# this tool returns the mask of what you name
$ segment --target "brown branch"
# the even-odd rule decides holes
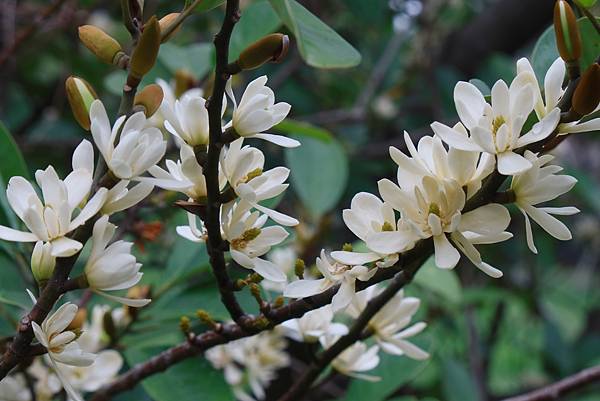
[[[504,401],[534,401],[557,400],[563,399],[566,394],[579,390],[588,385],[600,381],[600,365],[598,365],[579,372],[571,376],[569,376],[557,382],[528,393],[518,396],[505,399]]]
[[[243,325],[246,316],[235,297],[233,284],[227,272],[227,267],[224,256],[224,251],[226,244],[222,238],[221,233],[220,211],[221,207],[219,180],[218,176],[220,151],[223,145],[223,137],[221,116],[222,100],[225,94],[225,86],[230,76],[227,71],[229,44],[233,28],[240,17],[239,6],[239,0],[227,0],[225,16],[220,30],[215,36],[214,41],[216,56],[215,78],[212,95],[207,103],[209,118],[209,144],[204,173],[206,179],[207,193],[206,220],[205,220],[208,236],[206,243],[212,269],[218,284],[222,302],[227,309],[234,321]]]

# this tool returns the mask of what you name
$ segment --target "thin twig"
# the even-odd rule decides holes
[[[600,381],[600,365],[598,365],[584,370],[563,379],[557,382],[528,393],[518,396],[506,399],[503,401],[534,401],[561,400],[567,394],[579,390],[588,385]]]

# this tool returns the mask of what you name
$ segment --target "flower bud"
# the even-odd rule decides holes
[[[90,84],[83,79],[75,76],[70,76],[65,83],[67,97],[73,114],[80,126],[86,130],[90,130],[90,124],[89,111],[92,103],[98,96]]]
[[[577,61],[581,56],[581,40],[580,33],[578,28],[577,21],[572,9],[567,2],[563,0],[560,0],[555,3],[554,12],[554,27],[556,36],[556,40],[559,53],[562,59],[568,62]]]
[[[125,55],[119,43],[113,38],[98,27],[91,25],[83,25],[78,28],[79,39],[88,49],[102,61],[109,64],[116,64],[117,60],[123,55]]]
[[[145,25],[137,45],[133,51],[130,62],[130,72],[133,77],[140,79],[152,69],[156,61],[161,41],[160,26],[155,16],[153,16]]]
[[[56,259],[51,255],[52,245],[49,243],[43,243],[42,241],[38,241],[34,248],[31,259],[31,267],[35,280],[40,284],[47,282],[52,276],[56,263]]]
[[[594,63],[584,72],[574,92],[572,100],[572,108],[578,115],[583,116],[592,113],[597,107],[600,100],[600,66],[598,63]]]
[[[163,17],[159,20],[159,24],[161,32],[166,32],[169,27],[173,24],[178,17],[179,17],[180,13],[170,13]],[[178,26],[165,36],[161,40],[161,44],[169,40],[180,30],[181,24],[178,25]]]
[[[151,117],[161,105],[163,98],[163,93],[162,89],[159,85],[155,84],[150,84],[145,87],[139,92],[136,95],[134,99],[134,105],[143,107],[144,112],[147,118]]]
[[[69,325],[68,324],[67,330],[74,331],[80,331],[82,328],[87,319],[87,312],[86,308],[79,308],[74,318]]]
[[[249,70],[257,68],[268,62],[279,62],[286,56],[289,46],[289,36],[279,33],[274,33],[266,36],[247,47],[240,55],[237,61],[238,67],[242,70]]]

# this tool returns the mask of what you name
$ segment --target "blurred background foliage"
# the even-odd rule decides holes
[[[302,220],[290,243],[300,257],[312,262],[322,247],[335,248],[354,239],[341,222],[341,211],[357,191],[376,192],[377,179],[395,176],[395,167],[387,155],[390,144],[404,149],[402,134],[407,129],[414,141],[428,133],[430,121],[455,122],[452,92],[456,81],[474,79],[481,88],[491,87],[497,78],[512,79],[518,57],[530,56],[539,75],[557,55],[550,26],[554,0],[303,0],[286,9],[281,1],[242,0],[242,19],[235,29],[230,51],[234,56],[256,39],[275,30],[292,34],[292,49],[284,61],[235,78],[235,86],[266,73],[278,99],[292,103],[292,117],[274,130],[300,139],[303,147],[285,151],[262,144],[272,166],[283,163],[292,169],[290,192],[278,206]],[[523,222],[517,211],[510,228],[516,238],[487,250],[485,257],[505,272],[503,279],[493,280],[467,265],[443,272],[428,263],[406,291],[423,299],[420,318],[430,323],[421,345],[431,350],[432,358],[424,363],[385,355],[375,373],[384,379],[377,384],[331,375],[309,396],[312,401],[333,398],[349,401],[415,400],[488,401],[523,392],[600,362],[600,224],[600,140],[592,135],[568,139],[556,152],[561,165],[580,182],[564,202],[583,211],[570,221],[575,240],[562,244],[540,232],[535,236],[540,255],[532,255],[525,246]],[[119,3],[94,0],[0,1],[2,23],[0,61],[0,163],[2,224],[18,225],[2,191],[10,175],[29,175],[50,163],[62,171],[69,170],[70,154],[82,138],[89,136],[74,121],[65,98],[64,81],[70,74],[88,79],[114,116],[125,74],[99,62],[77,40],[77,25],[99,25],[125,45],[129,36],[121,23]],[[119,341],[129,365],[145,360],[160,350],[184,340],[177,326],[180,317],[203,307],[219,320],[227,317],[210,274],[205,249],[176,236],[174,227],[185,222],[184,211],[171,207],[176,195],[158,191],[141,205],[116,219],[122,236],[134,240],[155,302],[141,311]],[[144,81],[169,80],[185,71],[193,85],[209,89],[213,59],[212,37],[218,29],[224,11],[218,7],[190,18],[177,36],[161,48],[158,64]],[[199,357],[147,380],[134,391],[119,397],[119,401],[155,401],[230,400],[234,399],[221,374]],[[28,269],[28,246],[0,243],[0,336],[10,336],[23,309],[30,306],[23,288],[34,288]],[[304,366],[305,346],[291,343],[290,351],[295,358],[268,390],[268,399],[276,399]],[[146,0],[145,15],[162,15],[182,9],[184,1]],[[600,42],[582,22],[583,38],[591,58],[600,54]],[[568,400],[600,400],[600,387],[591,387]],[[242,302],[250,311],[257,308],[248,294],[242,294]],[[13,47],[21,32],[31,34]],[[220,3],[206,0],[205,8]]]

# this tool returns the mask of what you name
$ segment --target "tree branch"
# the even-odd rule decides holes
[[[579,372],[571,376],[569,376],[557,382],[534,391],[518,396],[506,399],[503,401],[534,401],[557,400],[563,399],[562,397],[567,394],[580,389],[587,385],[600,381],[600,365],[598,365]]]
[[[236,299],[233,289],[233,284],[227,272],[227,267],[224,256],[225,244],[221,236],[220,210],[221,206],[219,182],[219,158],[222,145],[222,123],[221,118],[222,100],[225,94],[225,87],[229,77],[227,70],[229,45],[231,35],[234,27],[240,16],[239,11],[239,0],[227,0],[225,16],[220,31],[215,35],[214,42],[216,54],[215,80],[212,94],[207,104],[209,119],[209,145],[204,172],[207,189],[207,202],[205,223],[208,234],[208,239],[206,243],[212,269],[218,284],[222,302],[227,309],[234,321],[243,325],[246,316]]]

